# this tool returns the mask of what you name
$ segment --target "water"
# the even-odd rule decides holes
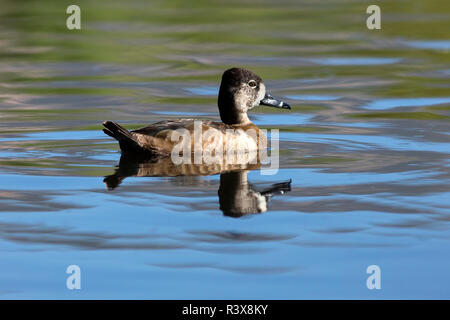
[[[134,1],[78,1],[82,14],[82,31],[69,31],[64,27],[65,7],[57,1],[2,1],[0,32],[0,298],[163,298],[259,299],[342,298],[450,298],[450,261],[449,122],[450,118],[449,61],[450,21],[446,1],[417,1],[409,5],[399,2],[382,3],[382,30],[370,31],[365,28],[366,5],[353,1],[255,3],[248,1],[187,4],[181,3]],[[222,71],[234,65],[245,66],[262,76],[273,95],[285,99],[294,108],[290,111],[259,107],[249,114],[259,127],[280,129],[280,169],[275,176],[265,176],[256,168],[233,175],[146,176],[164,168],[162,164],[142,164],[139,170],[122,166],[117,144],[101,132],[101,121],[114,119],[131,129],[149,123],[179,116],[217,119],[216,96]],[[291,179],[291,190],[273,195],[265,213],[233,215],[235,189],[228,186],[248,176],[250,195]],[[79,264],[82,272],[82,290],[66,290],[66,267]],[[382,268],[382,290],[368,290],[366,267],[375,264]]]

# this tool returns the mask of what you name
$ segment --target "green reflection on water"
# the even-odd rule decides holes
[[[151,111],[160,111],[175,106],[189,112],[206,112],[217,115],[215,96],[194,96],[183,89],[190,87],[219,86],[221,71],[235,65],[248,67],[263,77],[274,96],[301,94],[327,95],[368,100],[408,97],[447,97],[449,86],[444,73],[450,62],[448,49],[413,48],[409,41],[449,41],[450,19],[446,11],[447,1],[442,0],[405,2],[382,1],[382,31],[369,31],[365,25],[367,3],[335,1],[306,1],[286,0],[277,2],[265,1],[198,1],[187,3],[183,1],[78,1],[82,14],[82,30],[68,31],[65,25],[67,4],[56,0],[24,1],[5,0],[0,13],[0,94],[1,112],[5,123],[22,123],[16,128],[1,128],[0,132],[21,132],[55,130],[99,130],[101,121],[108,119],[124,121],[130,129],[140,128],[155,119]],[[336,123],[341,119],[360,119],[448,120],[448,106],[432,106],[398,112],[355,112],[354,107],[359,104],[339,101],[289,101],[294,112],[316,114]],[[74,97],[88,97],[88,103],[91,96],[104,97],[104,103],[91,102],[88,108],[83,105],[66,107],[65,100]],[[394,58],[396,62],[357,65],[352,63],[352,58],[367,59]],[[307,132],[325,130],[320,126],[296,127],[283,127],[282,131]],[[283,113],[287,111],[271,108],[254,108],[255,113]],[[330,65],[324,59],[345,58],[347,62]],[[112,107],[109,102],[122,97],[130,100]],[[53,99],[39,103],[33,102],[35,97]],[[72,120],[72,124],[62,124],[59,120]],[[142,112],[144,108],[149,111],[143,120]],[[45,105],[57,101],[57,106]]]

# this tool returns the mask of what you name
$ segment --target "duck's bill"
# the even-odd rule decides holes
[[[269,94],[266,93],[265,97],[260,101],[260,105],[264,105],[274,107],[286,109],[291,109],[290,105],[280,100],[275,99],[274,97]]]

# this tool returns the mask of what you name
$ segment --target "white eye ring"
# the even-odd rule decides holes
[[[250,80],[248,83],[249,86],[253,88],[254,88],[258,85],[257,84],[255,80]]]

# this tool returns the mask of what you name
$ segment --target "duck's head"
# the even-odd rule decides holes
[[[284,102],[273,98],[270,94],[266,93],[266,88],[261,78],[251,71],[241,68],[232,68],[227,70],[223,73],[218,100],[218,105],[222,122],[230,125],[237,124],[245,124],[250,122],[247,115],[247,111],[258,105],[265,105],[279,108],[290,109],[290,106]]]

